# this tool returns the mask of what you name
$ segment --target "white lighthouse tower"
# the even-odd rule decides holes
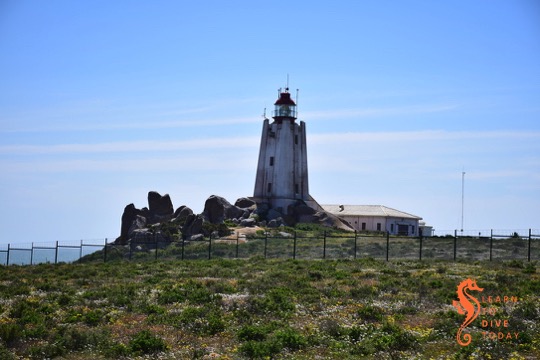
[[[264,120],[263,125],[254,194],[254,199],[260,203],[266,203],[281,213],[287,213],[287,207],[301,200],[311,207],[318,207],[316,203],[309,194],[306,137],[306,127],[304,121],[296,122],[297,116],[296,104],[292,99],[288,88],[279,91],[279,97],[275,103],[273,122],[268,119]]]

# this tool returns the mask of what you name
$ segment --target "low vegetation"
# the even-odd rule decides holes
[[[437,260],[420,261],[410,260],[388,262],[371,258],[331,260],[265,259],[260,256],[248,259],[166,260],[91,262],[70,264],[0,267],[0,359],[114,359],[118,358],[163,359],[399,359],[497,359],[540,359],[540,276],[537,263],[518,260],[503,262],[453,262]],[[518,296],[518,302],[484,302],[483,306],[497,310],[493,316],[482,315],[465,331],[473,334],[473,342],[464,348],[456,343],[456,332],[464,318],[452,306],[458,283],[469,277],[475,279],[485,291],[473,295]],[[481,334],[487,331],[519,333],[517,338],[491,339]],[[482,327],[482,319],[508,319],[508,327]]]

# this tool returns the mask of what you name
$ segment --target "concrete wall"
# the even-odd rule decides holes
[[[342,216],[338,215],[351,224],[357,231],[362,231],[362,223],[366,224],[365,231],[378,231],[377,224],[380,223],[381,227],[380,231],[387,231],[394,235],[398,235],[399,225],[407,225],[407,231],[409,236],[419,236],[418,227],[418,220],[388,217],[364,216]]]

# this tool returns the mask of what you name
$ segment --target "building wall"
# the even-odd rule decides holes
[[[270,124],[268,118],[263,122],[263,126],[254,194],[254,198],[270,203],[273,208],[282,208],[285,212],[288,205],[293,203],[298,199],[309,200],[306,136],[306,128],[304,122],[297,123],[293,121],[285,120],[281,122],[274,121]]]
[[[410,219],[376,216],[354,216],[348,215],[344,216],[337,214],[336,215],[349,222],[356,231],[379,231],[390,232],[391,235],[399,235],[399,225],[403,225],[407,226],[407,236],[418,236],[418,220],[414,219]],[[362,223],[365,223],[365,229],[363,229]],[[378,224],[380,224],[380,229],[378,225]]]

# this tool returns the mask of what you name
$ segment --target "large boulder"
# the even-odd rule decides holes
[[[350,231],[354,231],[354,228],[346,221],[328,212],[324,211],[318,211],[314,216],[314,222],[325,226]]]
[[[168,193],[162,196],[157,192],[155,191],[150,191],[148,194],[148,207],[150,212],[150,216],[158,218],[163,218],[169,216],[169,217],[173,215],[174,211],[172,204],[171,198]]]
[[[189,215],[192,215],[193,213],[192,209],[184,205],[180,207],[174,212],[172,221],[176,222],[177,223],[181,223],[185,221]]]
[[[204,210],[202,214],[205,220],[211,223],[216,224],[222,223],[226,219],[232,219],[242,217],[244,210],[238,207],[231,204],[225,199],[218,196],[212,195],[206,200]]]
[[[137,215],[131,226],[128,231],[128,237],[131,238],[135,230],[145,229],[146,227],[146,218],[140,215]]]
[[[131,203],[125,207],[121,219],[121,232],[120,237],[116,240],[121,244],[127,244],[129,237],[129,231],[134,222],[137,218],[137,216],[145,216],[145,211],[136,208],[133,203]]]
[[[255,209],[256,205],[256,202],[248,198],[244,197],[243,198],[239,198],[235,203],[235,206],[245,209]]]
[[[204,218],[200,215],[191,214],[187,216],[187,217],[181,231],[182,231],[182,235],[184,239],[188,239],[192,236],[194,235],[201,234],[202,233]]]

